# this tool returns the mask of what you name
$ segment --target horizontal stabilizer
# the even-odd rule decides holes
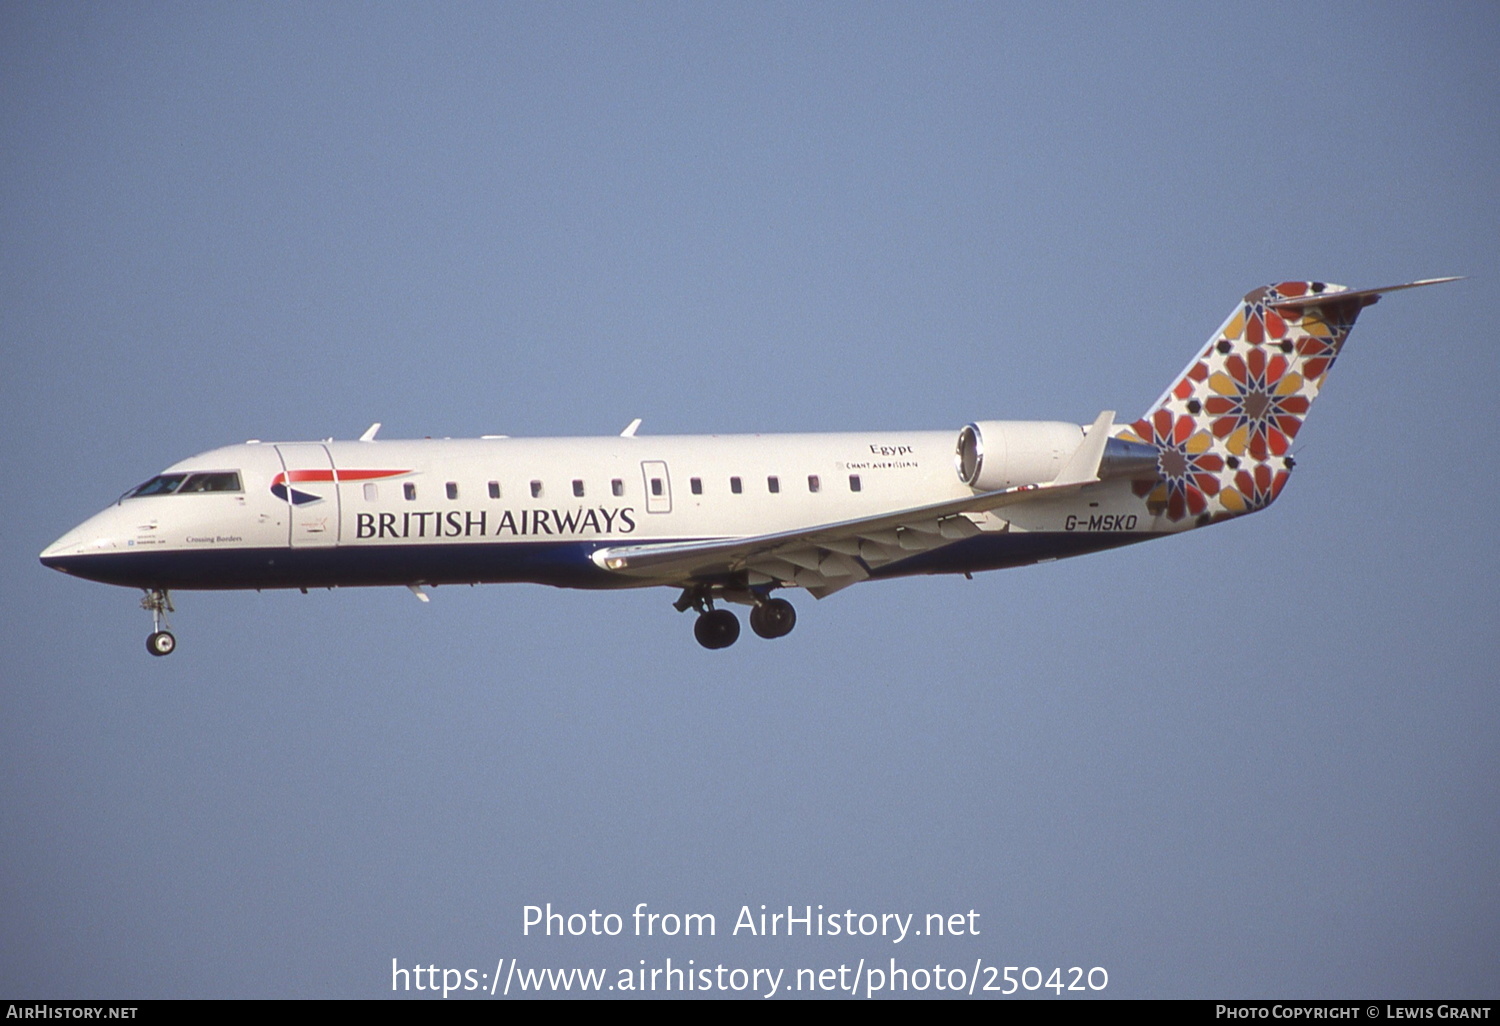
[[[1460,276],[1420,280],[1409,283],[1371,289],[1310,292],[1304,296],[1282,299],[1270,304],[1274,309],[1299,310],[1331,303],[1344,303],[1352,300],[1357,301],[1361,307],[1372,305],[1385,293],[1418,287],[1455,281],[1464,279]]]

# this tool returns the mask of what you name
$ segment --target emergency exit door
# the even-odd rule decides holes
[[[670,481],[667,466],[664,461],[642,461],[642,467],[646,498],[646,509],[648,513],[671,513],[671,494]]]

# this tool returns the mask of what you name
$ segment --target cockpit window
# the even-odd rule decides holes
[[[126,497],[140,497],[171,494],[177,491],[187,476],[186,474],[166,474],[157,476],[142,484],[129,493]]]
[[[182,493],[227,492],[242,492],[239,472],[229,472],[208,472],[191,474],[178,491]]]
[[[158,475],[126,494],[126,498],[194,493],[223,492],[239,492],[243,490],[239,471],[222,472],[179,473]]]

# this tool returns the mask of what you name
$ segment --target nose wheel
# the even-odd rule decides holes
[[[171,654],[176,649],[176,639],[169,629],[166,620],[166,614],[175,611],[172,605],[169,592],[164,589],[148,589],[141,602],[141,607],[152,614],[153,629],[146,641],[147,651],[158,657]]]

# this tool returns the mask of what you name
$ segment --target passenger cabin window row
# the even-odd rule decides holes
[[[244,491],[239,471],[218,471],[164,474],[154,477],[126,493],[123,498],[202,493],[239,493]],[[651,498],[663,498],[666,493],[666,483],[662,477],[650,477],[648,485]],[[378,502],[379,488],[375,482],[364,482],[363,496],[366,502]],[[417,482],[407,481],[402,484],[404,500],[417,501]],[[573,479],[571,483],[572,495],[577,498],[586,498],[587,491],[584,479]],[[488,498],[500,499],[503,493],[500,481],[492,480],[487,482]],[[743,479],[737,475],[728,479],[730,492],[735,495],[744,494]],[[704,495],[703,477],[689,477],[689,488],[693,495]],[[448,500],[456,501],[460,494],[459,482],[449,481],[444,484]],[[625,495],[624,480],[615,477],[610,483],[611,494],[617,498]],[[770,474],[767,478],[767,491],[771,494],[780,494],[780,476]],[[530,493],[533,498],[542,499],[545,491],[542,480],[531,480]],[[814,474],[807,477],[808,493],[820,493],[821,477]],[[851,473],[848,477],[849,492],[862,491],[861,475]]]
[[[217,491],[241,491],[238,472],[223,473],[159,475],[127,494],[127,498],[149,495]],[[665,494],[665,480],[660,477],[651,477],[648,485],[651,498],[662,498]],[[378,487],[373,481],[363,484],[363,498],[370,503],[378,500]],[[417,483],[409,481],[403,483],[403,496],[408,501],[415,501],[417,497]],[[572,496],[579,498],[587,497],[585,483],[582,479],[572,479]],[[542,480],[531,480],[530,497],[540,499],[546,495]],[[821,475],[812,474],[807,477],[808,493],[819,493],[821,489]],[[693,495],[704,495],[703,478],[689,477],[689,488]],[[500,482],[492,480],[487,483],[489,499],[499,499],[503,496]],[[780,494],[780,476],[771,475],[766,478],[768,494]],[[729,479],[730,492],[736,495],[743,494],[743,479],[732,475]],[[457,500],[459,496],[459,483],[450,481],[444,486],[448,500]],[[611,479],[611,494],[617,498],[625,495],[623,479]],[[861,475],[851,474],[848,478],[849,492],[862,492]]]

